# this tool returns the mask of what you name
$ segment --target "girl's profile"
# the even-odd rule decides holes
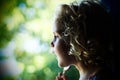
[[[69,4],[63,4],[59,6],[59,10],[57,10],[57,11],[54,22],[53,31],[54,38],[52,42],[51,41],[51,46],[55,55],[56,55],[58,62],[59,67],[66,67],[72,65],[74,65],[78,70],[80,75],[80,79],[78,80],[114,80],[113,75],[114,70],[113,69],[113,49],[112,45],[111,20],[110,16],[103,6],[99,1],[95,0],[84,0],[77,4],[73,4],[75,3]],[[59,74],[61,75],[56,76],[56,80],[68,80],[66,76],[63,74]]]

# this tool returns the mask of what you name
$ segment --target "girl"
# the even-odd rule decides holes
[[[51,43],[51,47],[52,47],[55,54],[57,58],[59,67],[64,67],[68,66],[73,65],[78,69],[80,74],[80,79],[78,80],[113,80],[113,74],[112,63],[113,65],[112,58],[113,49],[112,47],[111,28],[111,22],[109,14],[107,12],[100,3],[99,1],[93,0],[82,0],[80,4],[74,5],[76,4],[69,4],[71,5],[64,4],[60,5],[56,15],[55,18],[53,29],[54,39]],[[66,76],[63,74],[61,74],[56,77],[56,80],[67,80]]]

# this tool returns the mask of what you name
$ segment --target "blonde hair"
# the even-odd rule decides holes
[[[94,0],[87,0],[83,1],[79,4],[76,5],[72,4],[69,5],[65,4],[61,5],[60,9],[62,9],[58,12],[56,21],[57,25],[61,25],[61,27],[63,31],[61,35],[63,40],[67,43],[65,44],[70,46],[69,55],[75,55],[77,59],[78,60],[82,60],[86,65],[90,64],[91,65],[100,65],[104,63],[104,60],[106,58],[105,54],[108,52],[105,50],[109,50],[107,48],[109,43],[107,44],[106,42],[109,40],[107,36],[109,36],[108,35],[101,31],[100,33],[99,29],[103,30],[100,27],[108,26],[108,18],[107,13],[104,9],[99,2],[100,1]],[[101,21],[96,19],[98,18],[99,19],[106,19],[104,20],[100,22]],[[93,28],[93,30],[91,29],[89,28]],[[93,18],[93,22],[92,20]],[[95,20],[95,24],[94,22]],[[106,30],[105,32],[107,32]],[[103,57],[105,56],[105,58]],[[99,12],[96,12],[97,11]],[[104,38],[106,39],[103,39]]]

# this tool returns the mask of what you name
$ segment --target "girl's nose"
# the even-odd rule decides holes
[[[54,47],[54,44],[52,40],[51,45],[51,47]]]

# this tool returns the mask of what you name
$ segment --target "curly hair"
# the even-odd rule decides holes
[[[112,50],[110,44],[111,46],[111,33],[110,28],[111,30],[110,19],[109,15],[107,12],[100,3],[99,1],[95,0],[84,0],[79,4],[73,3],[69,5],[63,4],[62,6],[61,4],[60,10],[57,16],[56,23],[61,26],[63,32],[61,33],[62,39],[67,43],[65,44],[70,46],[69,55],[75,55],[77,60],[81,60],[87,65],[103,65],[107,60],[107,58],[110,58],[111,54],[110,54]]]

